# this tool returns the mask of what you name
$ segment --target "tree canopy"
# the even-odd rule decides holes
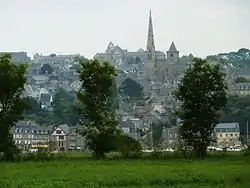
[[[41,73],[44,74],[51,74],[53,71],[53,67],[52,69],[51,65],[47,64],[43,64],[45,65],[42,65],[41,69]]]
[[[191,146],[199,157],[204,157],[206,154],[206,147],[210,144],[211,140],[211,135],[215,127],[219,120],[219,113],[222,108],[226,105],[227,98],[226,89],[227,91],[227,86],[224,73],[220,72],[220,65],[210,64],[205,60],[195,57],[193,67],[188,68],[180,82],[178,89],[175,96],[179,103],[179,108],[177,112],[178,117],[183,121],[179,131],[182,138],[188,146]]]
[[[237,77],[235,81],[235,83],[250,83],[250,80],[244,77]]]
[[[143,94],[143,86],[137,82],[130,78],[126,78],[122,83],[119,89],[119,91],[121,95],[125,95],[129,97],[131,99],[138,99],[142,98]]]
[[[13,158],[14,145],[12,137],[10,131],[13,126],[21,119],[23,118],[23,111],[27,106],[21,98],[21,96],[24,90],[24,85],[26,81],[26,76],[25,76],[27,65],[23,64],[16,65],[11,62],[11,54],[5,54],[0,57],[0,153],[3,152],[6,159],[9,160]]]
[[[115,115],[110,109],[110,105],[109,101],[112,94],[113,79],[116,75],[115,69],[110,63],[106,62],[100,62],[97,60],[80,60],[81,70],[77,72],[79,73],[79,78],[81,82],[81,89],[77,93],[78,100],[82,103],[82,108],[78,109],[78,112],[82,113],[87,119],[83,122],[82,121],[78,122],[82,125],[82,135],[86,137],[88,141],[87,145],[93,152],[93,157],[100,158],[104,157],[105,153],[110,151],[114,148],[114,144],[116,135],[120,133],[117,122],[115,119]]]
[[[74,111],[74,106],[76,102],[77,102],[75,93],[67,91],[60,87],[58,91],[55,95],[53,101],[51,105],[51,108],[47,109],[43,109],[36,99],[35,99],[31,97],[24,97],[23,100],[28,104],[29,108],[25,110],[25,118],[37,122],[38,124],[45,125],[50,125],[54,124],[58,125],[63,124],[67,124],[70,126],[75,126],[79,118],[77,114]]]

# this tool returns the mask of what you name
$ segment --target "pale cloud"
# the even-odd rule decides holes
[[[244,0],[153,0],[90,0],[45,0],[41,1],[35,0],[1,0],[0,13],[1,32],[0,39],[0,51],[27,51],[31,54],[36,52],[43,53],[80,53],[88,57],[92,57],[97,52],[103,52],[110,41],[130,51],[138,50],[140,47],[145,49],[146,43],[149,10],[152,10],[153,21],[156,49],[164,51],[168,49],[171,42],[174,41],[181,54],[186,54],[193,52],[195,55],[204,57],[205,55],[236,50],[242,47],[250,48],[250,26],[249,22],[250,14],[250,0]]]

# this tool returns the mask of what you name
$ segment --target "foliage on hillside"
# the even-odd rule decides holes
[[[250,83],[250,80],[244,77],[237,77],[235,81],[235,83]]]
[[[132,100],[141,99],[143,96],[143,86],[137,82],[130,78],[126,78],[122,83],[119,89],[119,92],[121,96],[125,96],[130,97],[128,98]]]
[[[45,109],[41,108],[41,104],[38,103],[35,99],[31,97],[26,97],[22,99],[30,106],[30,108],[25,110],[25,115],[26,119],[33,120],[42,125],[50,125],[54,124],[57,125],[64,124],[68,124],[69,126],[73,126],[77,124],[78,118],[77,114],[74,111],[74,104],[77,102],[75,94],[64,90],[64,89],[60,88],[58,92],[55,94],[51,109]]]
[[[240,128],[241,134],[246,136],[247,128],[247,120],[250,124],[250,96],[241,97],[235,96],[229,96],[227,101],[228,101],[222,113],[221,120],[221,122],[238,122],[240,126]]]

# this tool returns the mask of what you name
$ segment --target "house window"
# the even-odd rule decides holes
[[[61,134],[61,130],[56,130],[56,134]]]
[[[220,137],[222,137],[222,134],[220,134]]]
[[[175,55],[171,54],[169,55],[172,57]]]
[[[233,134],[230,134],[230,137],[233,137]]]
[[[228,135],[229,134],[226,134],[226,138]]]
[[[64,136],[59,136],[59,140],[63,140],[64,138]]]

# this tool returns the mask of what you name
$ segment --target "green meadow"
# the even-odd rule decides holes
[[[152,187],[177,187],[184,188],[209,187],[213,188],[217,187],[224,188],[250,188],[250,160],[249,156],[236,155],[232,155],[225,157],[214,157],[203,160],[168,159],[147,159],[149,158],[123,160],[125,159],[111,159],[96,161],[89,159],[78,154],[74,154],[58,160],[43,162],[31,162],[7,163],[0,163],[0,188],[59,188],[102,187],[126,187],[131,188],[139,187],[143,188]]]

